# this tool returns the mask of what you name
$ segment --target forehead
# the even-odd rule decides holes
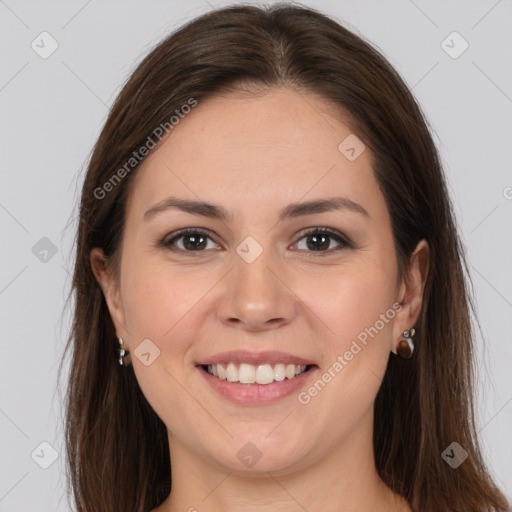
[[[258,94],[243,92],[218,95],[199,101],[197,106],[181,119],[162,143],[149,154],[134,176],[129,204],[137,210],[148,207],[169,195],[219,202],[221,200],[236,202],[242,207],[246,199],[267,202],[277,195],[290,202],[297,201],[306,195],[310,198],[331,195],[334,188],[345,195],[352,194],[355,200],[362,201],[362,192],[369,193],[376,188],[372,168],[372,156],[367,148],[354,160],[349,160],[339,147],[340,143],[355,136],[352,132],[343,109],[313,94],[286,89],[278,89]]]

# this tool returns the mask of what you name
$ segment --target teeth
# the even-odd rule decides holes
[[[274,382],[274,371],[271,365],[267,364],[259,365],[256,371],[256,382],[259,384],[268,384]]]
[[[285,372],[285,376],[290,379],[294,377],[296,373],[295,372],[295,365],[291,364],[288,364],[286,367]]]
[[[238,369],[236,367],[233,363],[229,363],[227,366],[226,371],[226,378],[228,382],[237,382],[239,379],[238,373]]]
[[[207,369],[208,373],[222,380],[226,380],[229,382],[239,382],[242,384],[251,384],[256,383],[262,385],[269,384],[276,381],[278,382],[282,381],[286,378],[290,379],[301,374],[306,370],[306,366],[302,365],[286,364],[277,364],[273,366],[269,364],[264,364],[256,366],[251,364],[241,363],[238,368],[235,363],[231,362],[224,368],[223,364],[207,365]]]
[[[253,365],[245,364],[240,364],[238,375],[238,379],[237,380],[241,383],[256,383],[256,370]],[[218,365],[213,365],[213,369]]]
[[[277,381],[282,381],[286,378],[285,369],[285,365],[283,364],[276,364],[274,367],[274,380]]]

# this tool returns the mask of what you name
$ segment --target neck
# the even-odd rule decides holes
[[[373,421],[367,421],[359,425],[343,443],[331,447],[325,454],[306,466],[292,470],[256,472],[250,475],[243,475],[222,467],[191,452],[169,434],[170,453],[172,464],[172,491],[166,501],[152,512],[176,512],[180,511],[199,512],[253,512],[275,510],[282,512],[312,511],[361,512],[409,512],[410,508],[404,499],[394,494],[381,480],[376,470],[373,452],[372,437]]]

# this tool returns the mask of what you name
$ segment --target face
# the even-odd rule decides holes
[[[200,102],[173,130],[170,137],[151,153],[134,177],[127,207],[118,285],[103,286],[117,333],[130,351],[136,377],[145,397],[168,428],[171,445],[179,445],[204,461],[232,471],[283,474],[315,463],[349,440],[371,420],[373,405],[389,356],[408,320],[398,304],[404,289],[399,282],[389,214],[372,169],[372,155],[352,138],[338,147],[352,133],[337,108],[312,95],[281,88],[265,94],[216,96]],[[217,207],[170,206],[169,199],[206,202]],[[332,203],[308,208],[300,204],[332,199]],[[219,361],[228,374],[227,381],[219,378]],[[218,376],[208,374],[207,362]]]

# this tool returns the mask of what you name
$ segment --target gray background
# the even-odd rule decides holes
[[[1,170],[0,191],[1,258],[0,263],[0,511],[70,511],[64,492],[62,410],[57,385],[57,370],[70,323],[69,311],[63,312],[64,300],[69,288],[72,264],[71,243],[76,227],[77,202],[86,161],[117,91],[140,58],[162,37],[188,19],[229,3],[212,0],[162,1],[40,1],[0,0],[0,111],[3,119],[0,125]],[[483,336],[478,335],[478,423],[485,455],[496,480],[508,494],[512,495],[512,346],[511,341],[512,295],[512,174],[511,170],[512,58],[511,1],[324,1],[303,2],[337,18],[380,48],[412,88],[433,128],[446,170],[463,240],[468,254]],[[42,46],[40,33],[48,31],[60,46],[45,60],[31,48],[32,41]],[[447,54],[461,51],[463,42],[452,37],[441,43],[456,30],[470,46],[457,59]],[[44,41],[45,52],[50,48],[49,38]]]

